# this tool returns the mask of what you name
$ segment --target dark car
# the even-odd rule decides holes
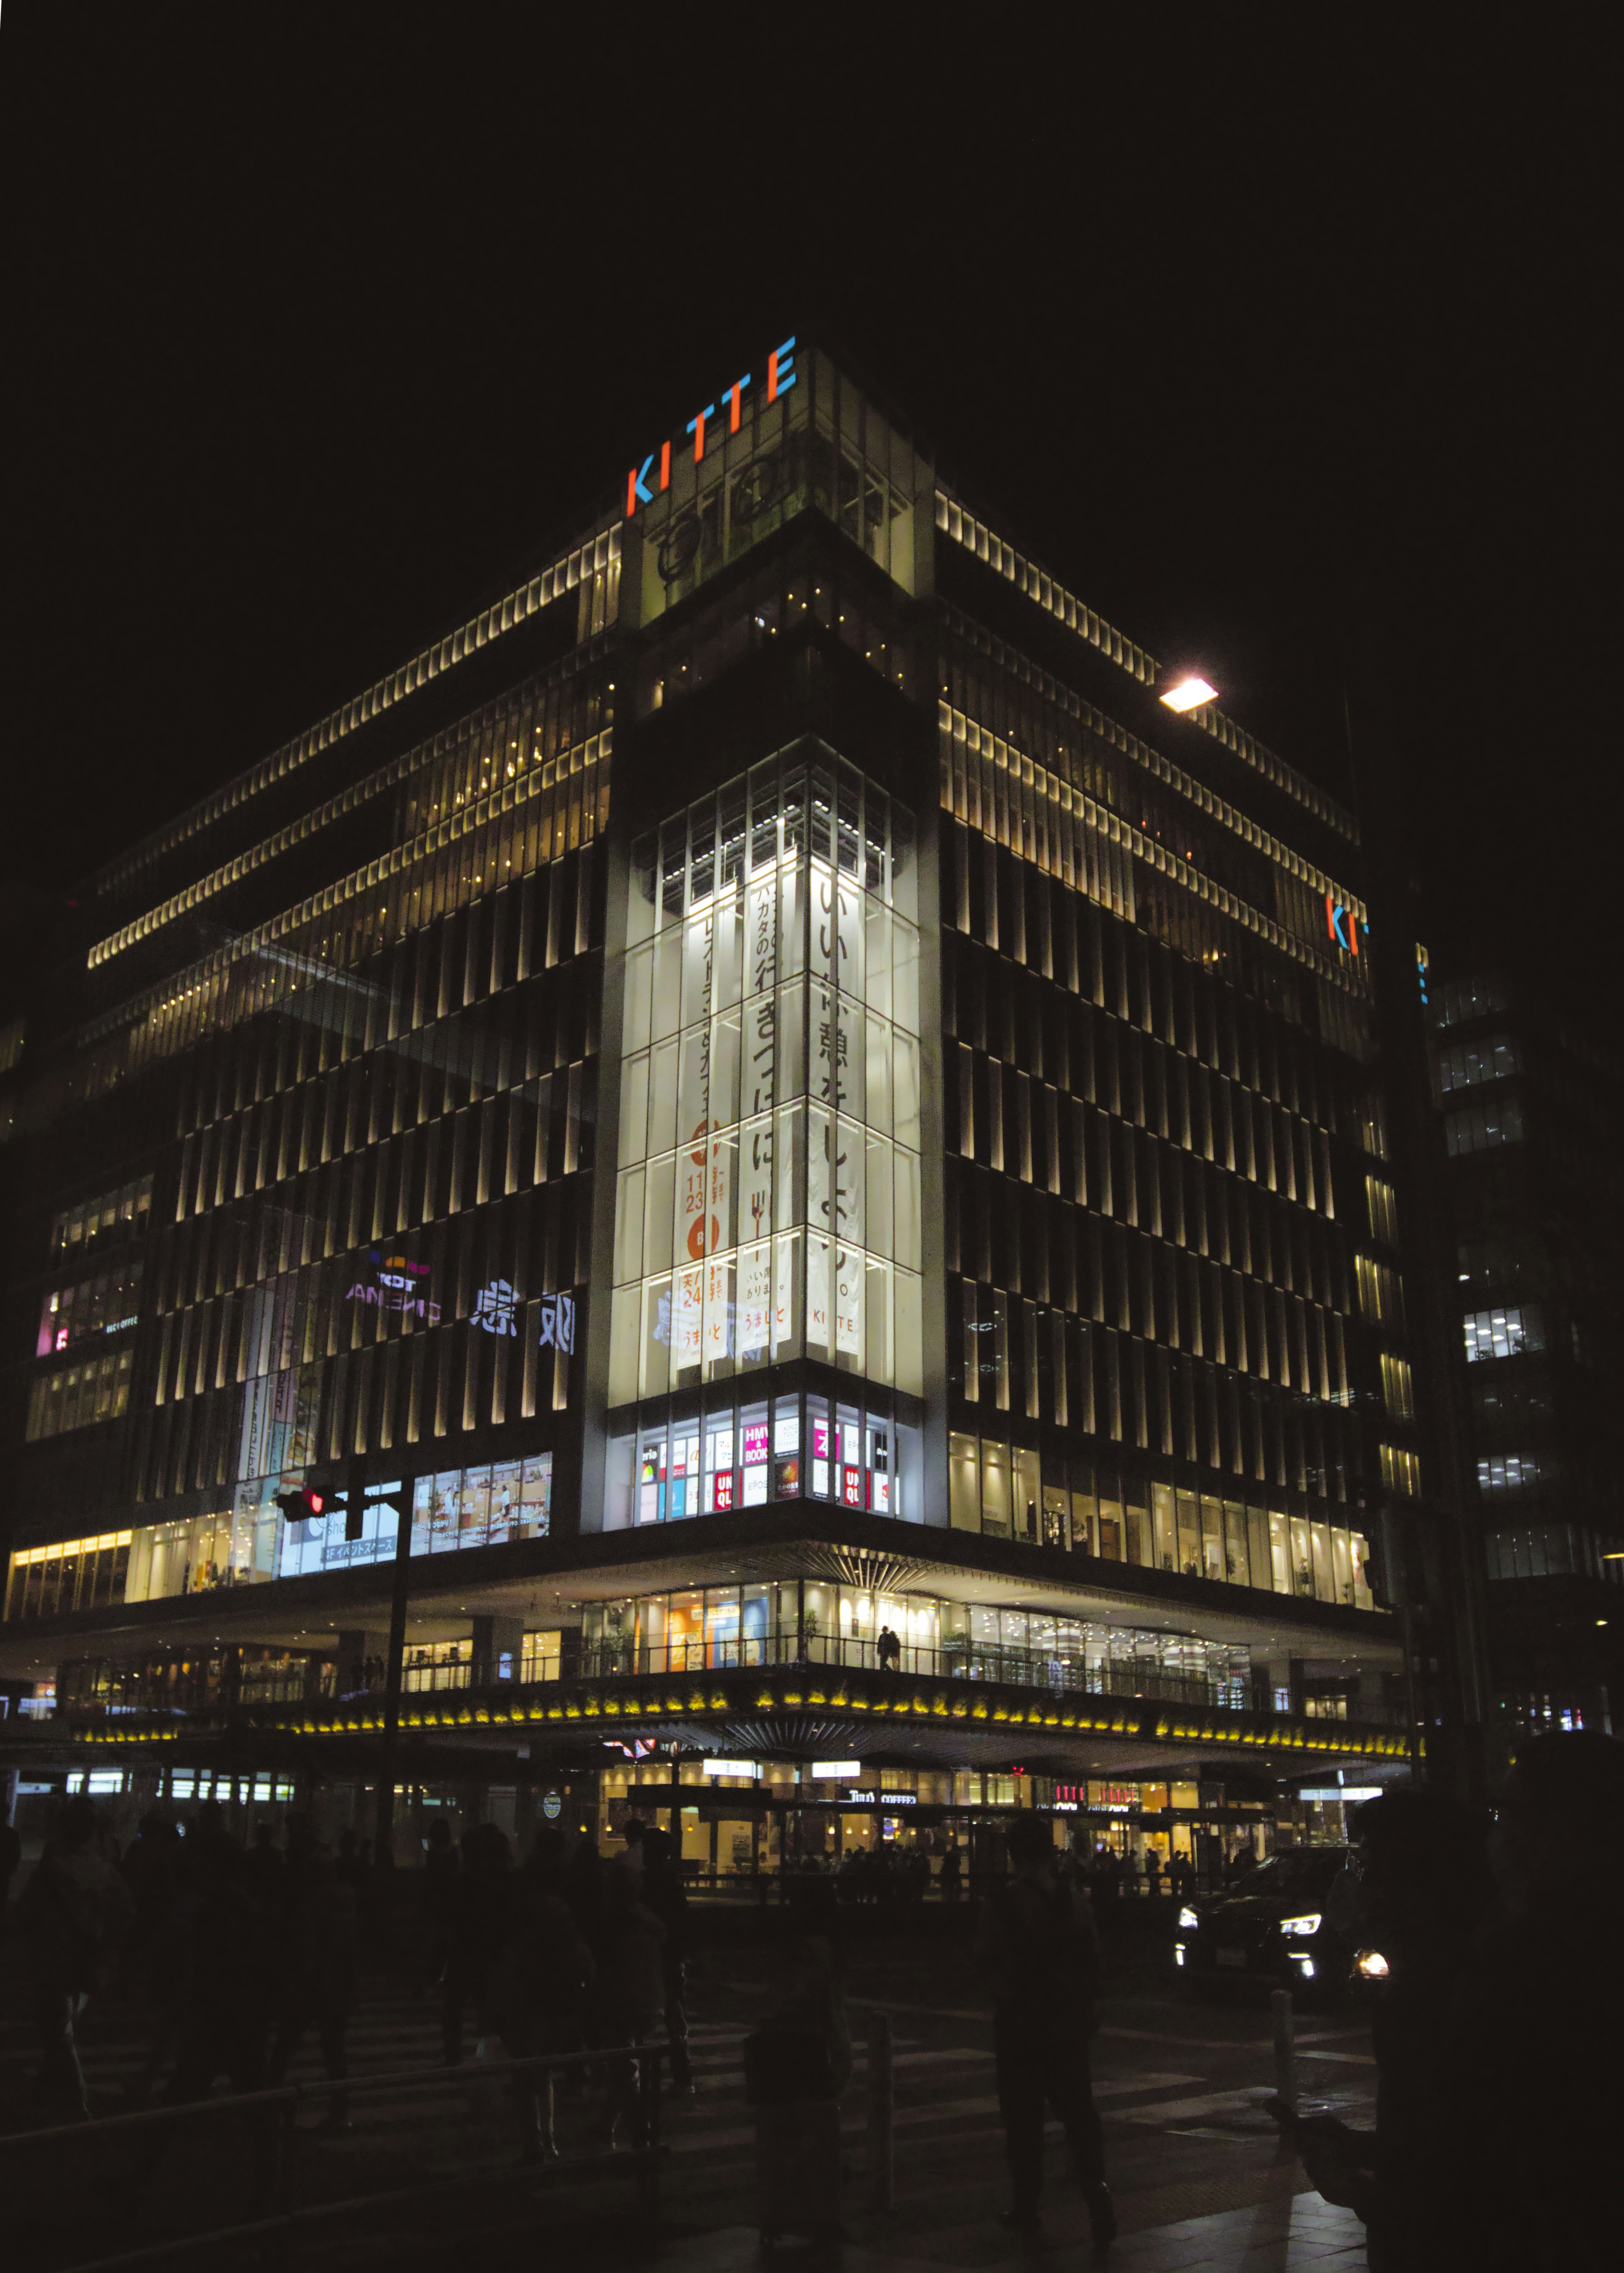
[[[1323,1995],[1339,1995],[1348,1985],[1355,1957],[1352,1941],[1329,1917],[1331,1888],[1347,1864],[1349,1849],[1340,1845],[1284,1849],[1242,1876],[1223,1893],[1181,1904],[1174,1943],[1174,1960],[1187,1982],[1253,1981]]]

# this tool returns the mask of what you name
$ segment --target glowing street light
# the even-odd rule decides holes
[[[1200,675],[1189,675],[1177,681],[1159,696],[1163,703],[1179,714],[1188,712],[1215,699],[1217,691]]]

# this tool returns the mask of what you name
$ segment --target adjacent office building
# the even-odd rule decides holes
[[[0,1668],[34,1714],[12,1762],[123,1796],[354,1806],[408,1850],[428,1808],[483,1809],[523,1831],[536,1811],[610,1842],[632,1804],[679,1829],[690,1861],[724,1869],[894,1838],[939,1847],[1037,1799],[1113,1845],[1214,1856],[1341,1820],[1299,1794],[1403,1774],[1412,1747],[1393,1621],[1372,1594],[1366,1545],[1381,1506],[1412,1522],[1424,1493],[1356,827],[1349,814],[993,527],[918,435],[823,351],[790,339],[638,450],[606,505],[466,623],[85,881],[70,964],[14,1033],[3,1097],[11,1178],[38,1201],[12,1233],[10,1551]]]
[[[1614,1204],[1620,1073],[1616,1054],[1507,971],[1481,969],[1448,980],[1426,974],[1436,1102],[1442,1119],[1448,1199],[1456,1269],[1456,1391],[1469,1444],[1467,1465],[1486,1588],[1488,1640],[1495,1708],[1505,1743],[1554,1727],[1611,1729],[1620,1692],[1624,1621],[1624,1516],[1610,1437],[1611,1391],[1622,1359],[1616,1295],[1624,1244]]]

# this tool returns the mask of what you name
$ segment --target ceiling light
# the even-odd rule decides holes
[[[1189,675],[1177,681],[1160,695],[1161,701],[1175,712],[1186,713],[1216,698],[1216,690],[1200,675]]]

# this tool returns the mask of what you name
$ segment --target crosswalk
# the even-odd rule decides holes
[[[391,2160],[443,2169],[471,2153],[516,2156],[523,2143],[520,2112],[500,2073],[501,2045],[479,2044],[469,2015],[461,2067],[443,2069],[438,1995],[378,1984],[359,2003],[348,2029],[353,2130],[343,2140],[322,2142],[325,2154],[386,2148]],[[1266,2135],[1271,2127],[1260,2105],[1270,2089],[1266,2068],[1245,2088],[1214,2088],[1199,2060],[1172,2070],[1134,2064],[1160,2044],[1177,2055],[1186,2044],[1243,2054],[1258,2047],[1119,2029],[1096,2044],[1096,2096],[1109,2128],[1243,2141]],[[908,2008],[897,2010],[892,2058],[898,2159],[932,2162],[984,2149],[999,2136],[992,2050],[985,2043],[932,2044]],[[735,2167],[754,2136],[742,2074],[743,2023],[698,2022],[691,2034],[696,2091],[665,2100],[662,2129],[674,2170]],[[81,2029],[81,2057],[96,2113],[121,2114],[163,2087],[168,2047],[154,2041],[153,2017],[133,2001],[109,1997],[94,2006]],[[0,1995],[0,2128],[14,2133],[41,2122],[34,2082],[39,2058],[28,2013],[14,1976]],[[563,2152],[599,2146],[603,2084],[591,2077],[558,2090],[558,2136]],[[1327,2049],[1338,2067],[1315,2073],[1315,2100],[1359,2121],[1373,2077],[1358,2067],[1369,2055]],[[864,2014],[854,2013],[855,2071],[842,2105],[842,2160],[859,2164],[868,2121]],[[325,2074],[313,2029],[296,2053],[288,2081],[315,2085]],[[368,2097],[365,2079],[438,2070],[408,2095]],[[969,2011],[945,2018],[985,2022],[985,2014]]]

